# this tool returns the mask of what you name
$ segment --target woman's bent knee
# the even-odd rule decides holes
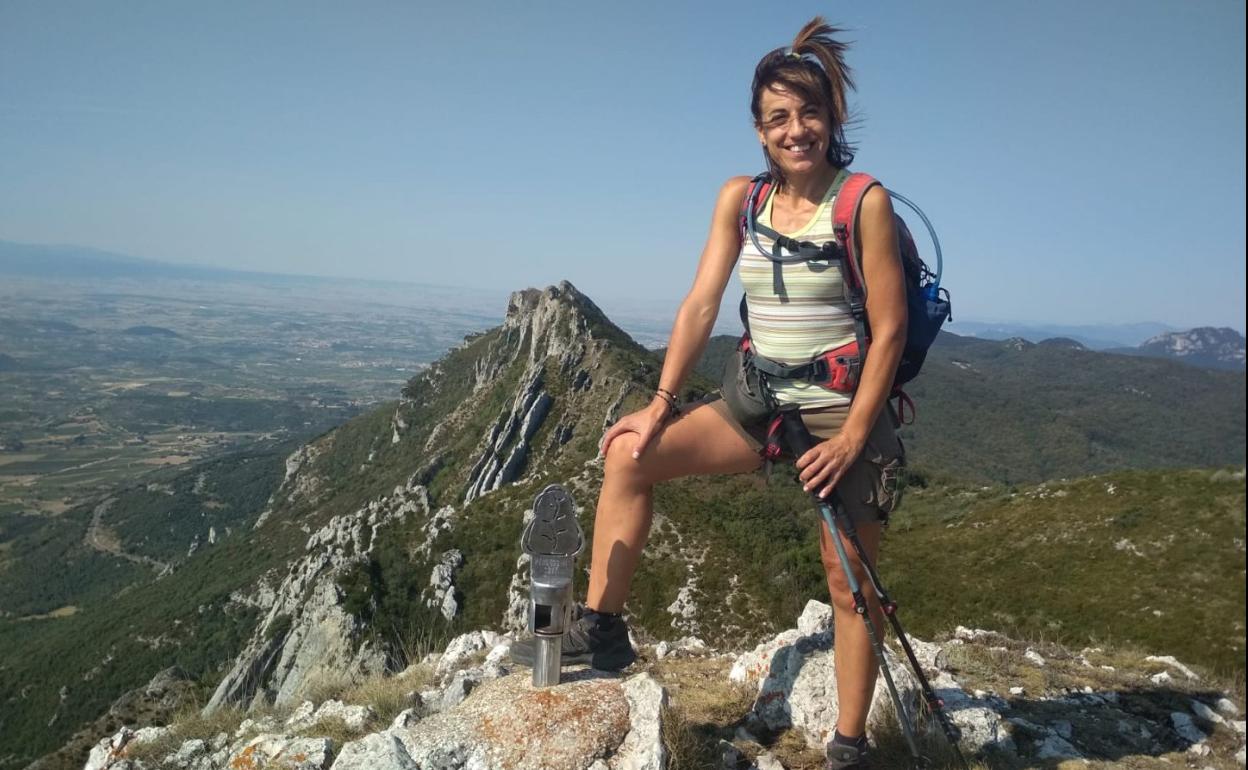
[[[644,480],[644,474],[641,464],[632,456],[638,444],[638,436],[633,433],[622,433],[614,438],[608,448],[604,460],[604,475],[616,478],[623,478],[640,481]]]

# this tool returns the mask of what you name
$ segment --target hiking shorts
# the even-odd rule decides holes
[[[887,523],[889,515],[898,505],[900,474],[905,465],[904,447],[897,433],[899,423],[890,405],[885,404],[868,437],[862,452],[842,477],[836,488],[846,511],[856,523]],[[819,440],[831,438],[841,429],[849,409],[845,407],[801,409],[801,415],[808,430]],[[734,417],[720,395],[715,392],[701,402],[716,411],[756,451],[762,449],[766,436],[766,425],[745,428]],[[793,463],[795,459],[786,449],[777,462]]]

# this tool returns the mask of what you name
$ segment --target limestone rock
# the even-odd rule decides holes
[[[421,770],[408,753],[401,740],[392,732],[373,733],[361,739],[345,744],[332,765],[332,770]]]
[[[833,609],[829,604],[815,600],[809,600],[805,606],[802,613],[797,622],[797,631],[804,636],[809,636],[824,631],[833,629],[834,617]]]
[[[665,770],[667,763],[667,756],[661,733],[662,713],[667,704],[667,693],[649,674],[640,674],[624,681],[623,689],[628,702],[630,729],[611,764],[612,770]]]
[[[226,766],[230,768],[263,768],[267,770],[328,770],[332,755],[332,741],[326,738],[292,738],[283,735],[261,734],[251,739],[242,747],[230,755]]]
[[[291,566],[266,615],[209,700],[204,712],[210,713],[227,704],[240,703],[247,706],[270,702],[281,704],[298,702],[317,677],[337,678],[380,673],[385,669],[385,655],[370,644],[358,642],[358,621],[342,607],[337,580],[347,570],[367,559],[379,531],[416,514],[428,514],[428,500],[422,488],[397,487],[392,494],[374,500],[352,513],[336,516],[308,538],[305,555]]]
[[[800,638],[777,649],[770,661],[766,674],[761,682],[753,709],[769,729],[776,732],[792,727],[797,728],[812,748],[821,748],[832,738],[837,718],[837,699],[832,632],[826,631]],[[885,654],[904,707],[911,714],[916,714],[920,698],[917,680],[899,658],[886,648]],[[869,730],[881,726],[893,705],[886,684],[882,675],[877,681],[873,697]]]
[[[444,677],[451,673],[464,667],[465,662],[473,656],[484,650],[492,650],[503,641],[503,637],[496,633],[487,630],[470,632],[457,637],[450,642],[436,664],[435,671],[437,676]]]
[[[528,676],[519,674],[488,682],[452,710],[426,718],[410,729],[394,732],[418,767],[459,770],[507,767],[517,770],[582,770],[599,758],[614,754],[629,732],[629,700],[620,682],[586,670],[567,672],[559,688],[532,688]]]

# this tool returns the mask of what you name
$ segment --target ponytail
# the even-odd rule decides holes
[[[831,133],[826,158],[835,168],[845,168],[853,162],[854,150],[845,137],[844,128],[850,121],[847,92],[856,89],[851,72],[844,59],[849,45],[834,38],[844,31],[827,24],[822,17],[814,17],[801,28],[790,47],[774,49],[763,57],[756,67],[751,88],[751,110],[756,127],[761,127],[761,96],[765,89],[776,86],[793,93],[808,103],[820,105],[827,111],[831,122]],[[764,149],[769,170],[778,183],[783,186],[785,179],[768,152]]]

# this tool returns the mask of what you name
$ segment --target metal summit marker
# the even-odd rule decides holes
[[[534,517],[525,529],[521,539],[522,548],[531,558],[531,587],[528,628],[534,635],[536,642],[532,684],[537,687],[556,686],[560,681],[562,641],[570,625],[573,602],[573,571],[576,558],[584,549],[584,534],[577,519],[572,497],[562,486],[555,484],[546,487],[537,496],[533,504]]]

